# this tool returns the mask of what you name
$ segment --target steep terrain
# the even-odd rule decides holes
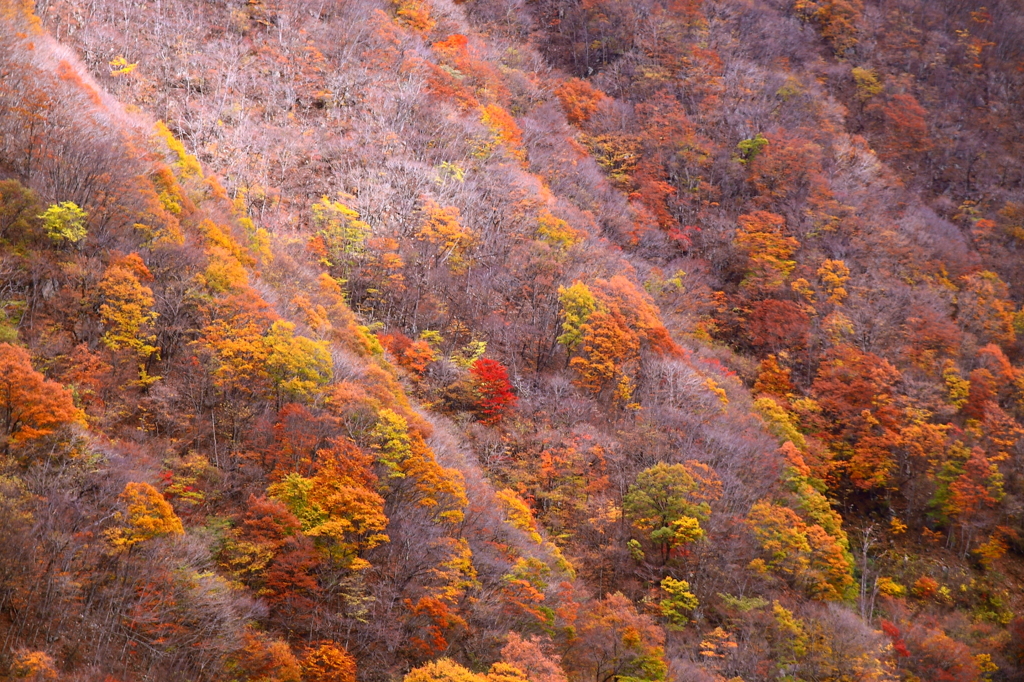
[[[669,2],[336,1],[140,2],[0,2],[0,333],[3,545],[16,548],[0,571],[1,673],[38,679],[345,680],[1013,680],[1024,674],[1020,586],[1023,382],[1020,356],[1024,182],[1020,164],[1024,16],[1018,3],[696,0]]]

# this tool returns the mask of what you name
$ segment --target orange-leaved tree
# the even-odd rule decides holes
[[[567,678],[560,666],[558,657],[546,655],[541,646],[542,640],[538,637],[524,638],[514,632],[509,632],[507,642],[501,651],[502,661],[524,672],[532,682],[566,682]]]
[[[227,395],[260,396],[269,388],[270,380],[267,365],[270,349],[263,339],[277,318],[266,303],[254,290],[247,288],[238,293],[219,300],[211,308],[211,322],[201,330],[201,335],[194,344],[207,357],[215,386]]]
[[[841,345],[830,350],[820,367],[812,387],[824,414],[830,419],[832,436],[830,444],[852,484],[862,490],[885,487],[892,484],[896,466],[894,451],[899,445],[904,416],[895,403],[894,389],[901,376],[897,369],[886,360],[850,345]]]
[[[10,448],[22,443],[51,434],[60,426],[82,420],[81,412],[75,408],[71,394],[56,382],[46,380],[44,376],[33,369],[28,351],[6,343],[0,343],[0,451],[7,453]]]
[[[803,19],[816,25],[822,36],[840,57],[858,44],[858,27],[863,9],[862,0],[797,0],[793,5],[794,12]]]
[[[137,544],[160,537],[185,534],[182,523],[164,497],[150,484],[142,482],[128,482],[119,498],[125,504],[125,511],[117,513],[116,517],[120,523],[105,533],[115,552],[119,552],[132,549]]]
[[[422,209],[423,221],[416,235],[417,239],[435,246],[434,260],[437,265],[443,264],[454,274],[463,274],[469,269],[473,262],[470,254],[479,241],[477,234],[470,229],[461,225],[459,208],[452,206],[442,207],[431,199],[425,197]]]
[[[615,593],[586,605],[579,627],[577,638],[565,657],[566,662],[584,678],[599,680],[632,680],[636,682],[665,680],[668,670],[664,658],[665,633],[646,616],[638,613],[633,603],[621,593]]]
[[[607,280],[596,279],[591,287],[578,281],[572,287],[559,289],[563,320],[562,333],[557,340],[571,351],[575,349],[578,355],[570,359],[570,365],[577,371],[579,384],[598,394],[610,389],[617,401],[625,406],[631,404],[640,367],[641,352],[649,350],[662,354],[673,352],[676,348],[661,320],[657,309],[648,295],[623,276],[617,275]]]
[[[306,682],[356,682],[356,665],[355,660],[344,647],[328,641],[322,642],[307,651],[301,662],[303,678]]]
[[[267,489],[271,497],[284,503],[300,522],[303,533],[315,540],[322,553],[336,564],[356,570],[368,567],[368,563],[357,556],[360,551],[372,548],[390,540],[384,532],[389,522],[384,512],[384,500],[375,489],[377,479],[371,470],[372,458],[352,443],[340,439],[333,442],[331,448],[317,451],[317,473],[310,479],[293,472]]]
[[[596,111],[600,103],[609,98],[603,92],[595,88],[587,81],[577,78],[571,78],[562,83],[555,91],[570,124],[578,125],[587,122]]]
[[[249,496],[245,515],[238,519],[236,527],[229,531],[219,558],[222,566],[231,572],[234,578],[260,595],[270,608],[270,618],[275,621],[289,623],[293,627],[297,624],[309,622],[312,618],[315,602],[319,598],[320,589],[313,573],[321,564],[312,541],[301,532],[301,523],[283,503],[263,497]]]

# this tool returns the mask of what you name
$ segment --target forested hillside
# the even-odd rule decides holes
[[[1024,681],[1024,166],[1024,6],[1017,0],[603,0],[0,0],[0,680],[280,682]]]

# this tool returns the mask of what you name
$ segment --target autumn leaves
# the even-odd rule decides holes
[[[50,435],[62,426],[84,421],[84,417],[74,404],[71,394],[58,383],[46,380],[44,376],[33,368],[28,351],[7,343],[0,343],[0,452],[7,454],[22,445]]]
[[[557,341],[566,348],[570,366],[576,370],[579,385],[623,407],[636,405],[634,395],[638,381],[642,380],[642,353],[677,354],[682,353],[671,339],[649,297],[640,291],[625,277],[615,276],[607,280],[597,279],[589,286],[581,281],[559,289],[562,325]]]

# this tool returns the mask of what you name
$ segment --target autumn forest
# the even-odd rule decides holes
[[[1024,3],[1016,0],[667,0],[0,0],[0,680],[122,682],[1024,682]]]

